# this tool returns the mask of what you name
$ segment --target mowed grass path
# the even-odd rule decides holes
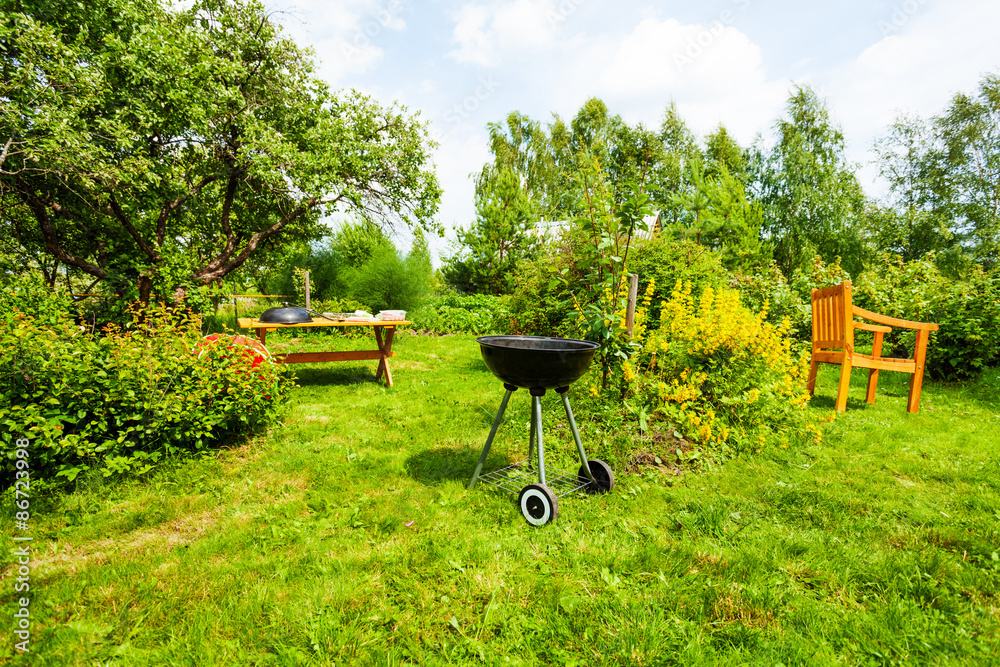
[[[804,451],[766,453],[668,480],[657,471],[619,477],[611,495],[563,498],[557,523],[529,528],[508,494],[465,488],[504,390],[485,369],[472,336],[398,336],[392,390],[372,381],[373,362],[301,367],[293,404],[282,427],[243,446],[169,466],[151,478],[109,484],[90,478],[74,495],[35,503],[31,654],[18,656],[6,630],[1,655],[19,665],[84,665],[397,665],[998,664],[1000,656],[1000,405],[983,391],[928,384],[919,416],[905,414],[905,380],[886,377],[876,406],[864,407],[860,374],[847,412],[829,425],[823,442]],[[521,455],[527,442],[528,397],[517,392],[486,469]],[[570,466],[575,454],[551,393],[544,400],[547,457]],[[12,625],[14,558],[4,549],[2,614]],[[577,409],[591,458],[603,457],[601,430]],[[810,409],[829,413],[836,379],[826,372]]]

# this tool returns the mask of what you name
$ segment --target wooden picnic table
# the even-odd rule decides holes
[[[396,354],[391,349],[396,327],[410,325],[411,321],[400,321],[338,322],[317,318],[310,322],[287,324],[265,323],[253,318],[238,318],[239,327],[247,329],[255,329],[261,344],[266,345],[266,332],[292,328],[336,327],[348,328],[355,327],[373,327],[377,350],[311,352],[290,353],[273,356],[280,363],[314,363],[340,361],[379,360],[378,368],[375,379],[379,380],[384,375],[388,386],[393,386],[392,374],[388,364],[388,359]]]

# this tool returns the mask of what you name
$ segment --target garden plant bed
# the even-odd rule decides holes
[[[906,383],[886,378],[875,406],[864,407],[863,382],[855,382],[846,411],[827,426],[823,441],[800,450],[776,450],[665,475],[624,445],[636,428],[593,422],[585,400],[574,393],[576,418],[594,455],[622,467],[633,454],[638,474],[623,474],[611,495],[565,498],[568,511],[543,529],[527,526],[508,495],[464,488],[496,411],[496,380],[482,365],[473,336],[428,337],[399,334],[394,388],[370,382],[375,362],[297,366],[298,384],[284,426],[240,448],[166,464],[146,479],[80,478],[77,492],[64,496],[33,494],[32,653],[16,658],[8,641],[0,655],[34,665],[543,664],[995,664],[1000,657],[1000,457],[994,443],[1000,420],[997,371],[974,387],[927,383],[918,416],[905,413]],[[492,470],[522,457],[528,429],[528,404],[513,401],[486,466]],[[547,457],[563,468],[576,456],[567,428],[546,432]],[[833,410],[833,397],[816,396],[808,409],[824,415]],[[4,549],[1,564],[7,582],[17,561]],[[15,605],[12,585],[0,597],[4,614]]]

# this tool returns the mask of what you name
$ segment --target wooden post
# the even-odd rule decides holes
[[[626,325],[628,333],[631,339],[633,334],[634,322],[637,298],[638,284],[638,274],[628,274],[629,286],[627,311],[626,314]]]
[[[310,308],[310,281],[309,272],[308,270],[304,272],[304,279],[305,301],[305,308],[308,309]]]

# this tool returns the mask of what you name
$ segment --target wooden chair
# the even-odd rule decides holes
[[[851,370],[855,367],[870,369],[866,397],[867,403],[874,403],[879,371],[886,370],[912,374],[906,411],[913,413],[918,412],[929,332],[939,329],[938,324],[915,322],[884,316],[852,305],[852,282],[847,281],[840,285],[812,291],[812,355],[807,387],[811,396],[814,392],[819,362],[841,365],[840,378],[835,408],[839,412],[844,411],[847,399]],[[916,338],[912,359],[882,358],[883,336],[892,331],[892,327],[916,330]],[[855,350],[855,330],[874,332],[872,354],[862,354]],[[855,315],[879,324],[854,321]]]

